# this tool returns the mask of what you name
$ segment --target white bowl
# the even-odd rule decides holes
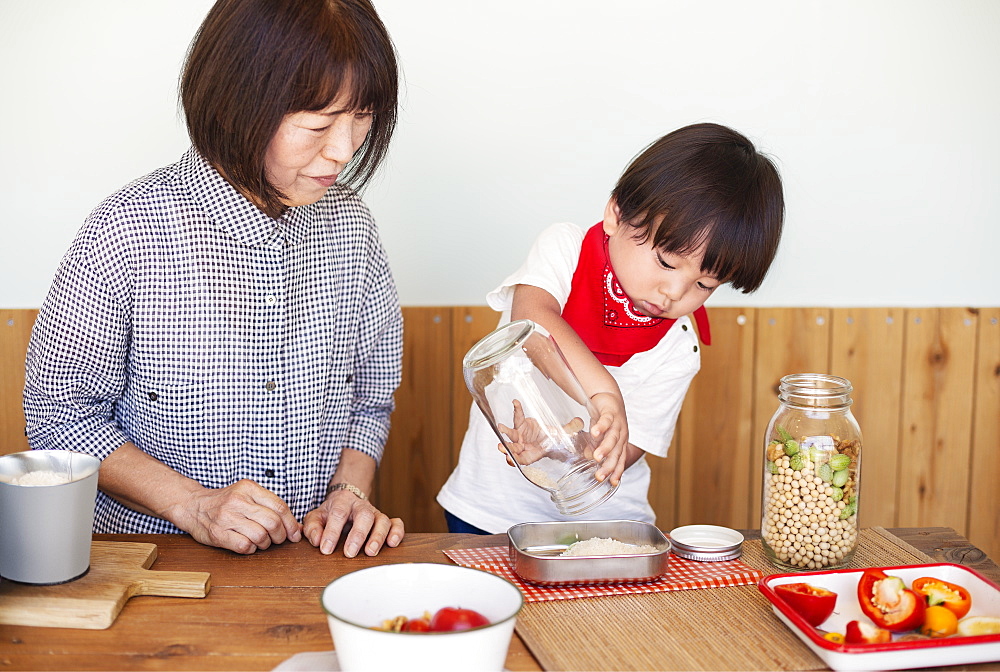
[[[523,598],[518,588],[505,579],[485,571],[453,565],[429,563],[400,563],[357,570],[331,581],[322,592],[321,603],[326,613],[340,668],[344,670],[503,670],[517,615],[523,605]],[[429,611],[432,615],[441,607],[458,607],[476,610],[490,621],[490,625],[458,632],[390,632],[372,629],[397,616],[416,618]]]

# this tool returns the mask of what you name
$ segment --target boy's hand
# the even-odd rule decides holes
[[[564,433],[571,437],[582,430],[584,426],[583,420],[575,417],[563,427],[546,429],[534,418],[526,418],[520,401],[513,400],[513,428],[508,427],[499,422],[499,430],[508,437],[508,447],[518,463],[525,465],[533,463],[548,453],[549,457],[560,459],[560,455],[557,446],[551,445],[551,435]],[[499,450],[507,455],[503,444],[498,444]],[[507,456],[508,465],[514,466],[508,454]]]
[[[628,436],[627,420],[623,400],[617,395],[605,391],[592,396],[591,400],[598,414],[597,419],[592,421],[590,432],[594,439],[600,441],[594,452],[594,459],[601,463],[596,476],[600,481],[610,477],[612,485],[617,485],[626,467]]]

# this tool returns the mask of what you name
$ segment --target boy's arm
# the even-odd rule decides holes
[[[511,320],[529,319],[539,324],[552,335],[599,414],[599,418],[591,426],[591,434],[596,437],[603,435],[601,442],[595,451],[595,459],[603,463],[597,473],[599,481],[610,477],[613,483],[618,483],[625,468],[641,455],[641,450],[628,444],[628,428],[623,398],[615,379],[593,354],[572,328],[561,316],[561,305],[549,292],[531,285],[517,285],[514,290],[511,311]]]

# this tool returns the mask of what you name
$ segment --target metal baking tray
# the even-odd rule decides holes
[[[659,529],[649,523],[627,520],[604,520],[600,521],[544,522],[532,522],[513,525],[508,531],[510,563],[515,574],[527,582],[543,585],[581,585],[652,581],[666,573],[670,554],[670,543]],[[595,538],[608,538],[629,544],[654,546],[658,549],[655,553],[632,555],[560,556],[572,543]]]

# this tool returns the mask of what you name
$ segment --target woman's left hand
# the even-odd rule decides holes
[[[313,546],[317,546],[323,554],[332,554],[345,528],[349,530],[344,543],[344,556],[355,557],[364,545],[365,555],[375,556],[385,544],[395,548],[404,538],[404,527],[402,519],[389,517],[376,509],[370,501],[362,499],[348,490],[337,490],[330,493],[322,503],[303,518],[303,534]]]

